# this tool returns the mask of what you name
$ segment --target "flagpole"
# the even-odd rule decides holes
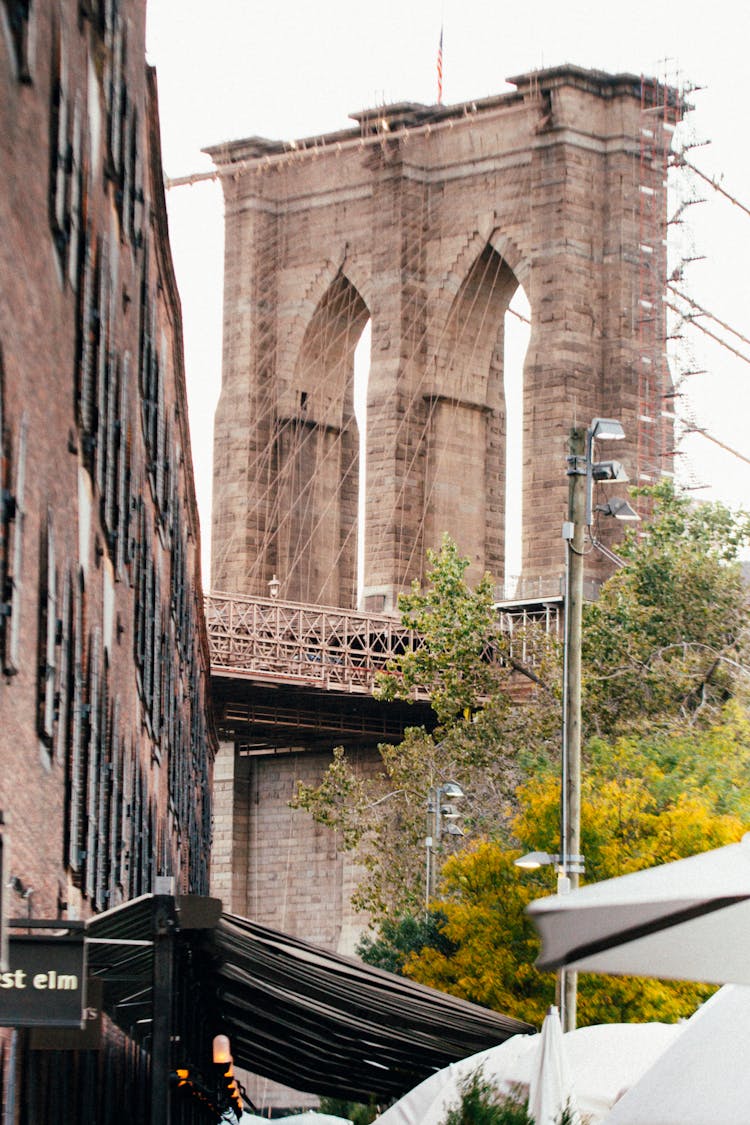
[[[441,23],[437,59],[437,104],[442,106],[443,102],[443,22],[441,19]]]

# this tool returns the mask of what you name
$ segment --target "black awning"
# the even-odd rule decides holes
[[[213,1033],[229,1036],[236,1066],[308,1093],[361,1099],[399,1097],[434,1071],[516,1035],[535,1032],[531,1025],[323,949],[231,914],[219,914],[219,900],[185,896],[148,895],[90,919],[86,931],[90,941],[89,966],[104,986],[105,1006],[121,1026],[147,1025],[154,1004],[152,939],[167,926],[189,963],[191,1003],[200,1003],[202,1020]],[[179,994],[187,985],[176,972],[174,990]]]
[[[393,1097],[401,1095],[437,1069],[517,1035],[537,1030],[530,1025],[398,976],[321,949],[236,916],[223,914],[211,940],[220,959],[213,971],[217,991],[218,1013],[232,1042],[235,1061],[247,1070],[311,1093],[366,1099],[370,1095]]]

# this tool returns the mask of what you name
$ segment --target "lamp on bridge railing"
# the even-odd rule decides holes
[[[280,590],[281,583],[276,574],[274,572],[272,579],[268,583],[270,597],[274,599],[278,598]]]

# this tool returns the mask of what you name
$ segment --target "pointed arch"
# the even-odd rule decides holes
[[[271,521],[276,530],[270,553],[271,563],[282,584],[282,596],[295,600],[340,605],[356,604],[359,437],[354,411],[354,352],[370,314],[362,295],[339,267],[318,300],[302,338],[291,376],[279,394],[275,424],[274,467],[276,518]]]
[[[479,247],[472,245],[474,253],[459,284],[441,330],[434,358],[434,369],[427,401],[427,423],[425,429],[425,480],[424,517],[425,547],[435,547],[445,531],[450,532],[470,559],[469,580],[477,580],[486,569],[499,577],[504,573],[506,429],[504,371],[505,315],[520,282],[509,264],[489,240]],[[452,467],[461,460],[461,449],[477,451],[458,481]]]

